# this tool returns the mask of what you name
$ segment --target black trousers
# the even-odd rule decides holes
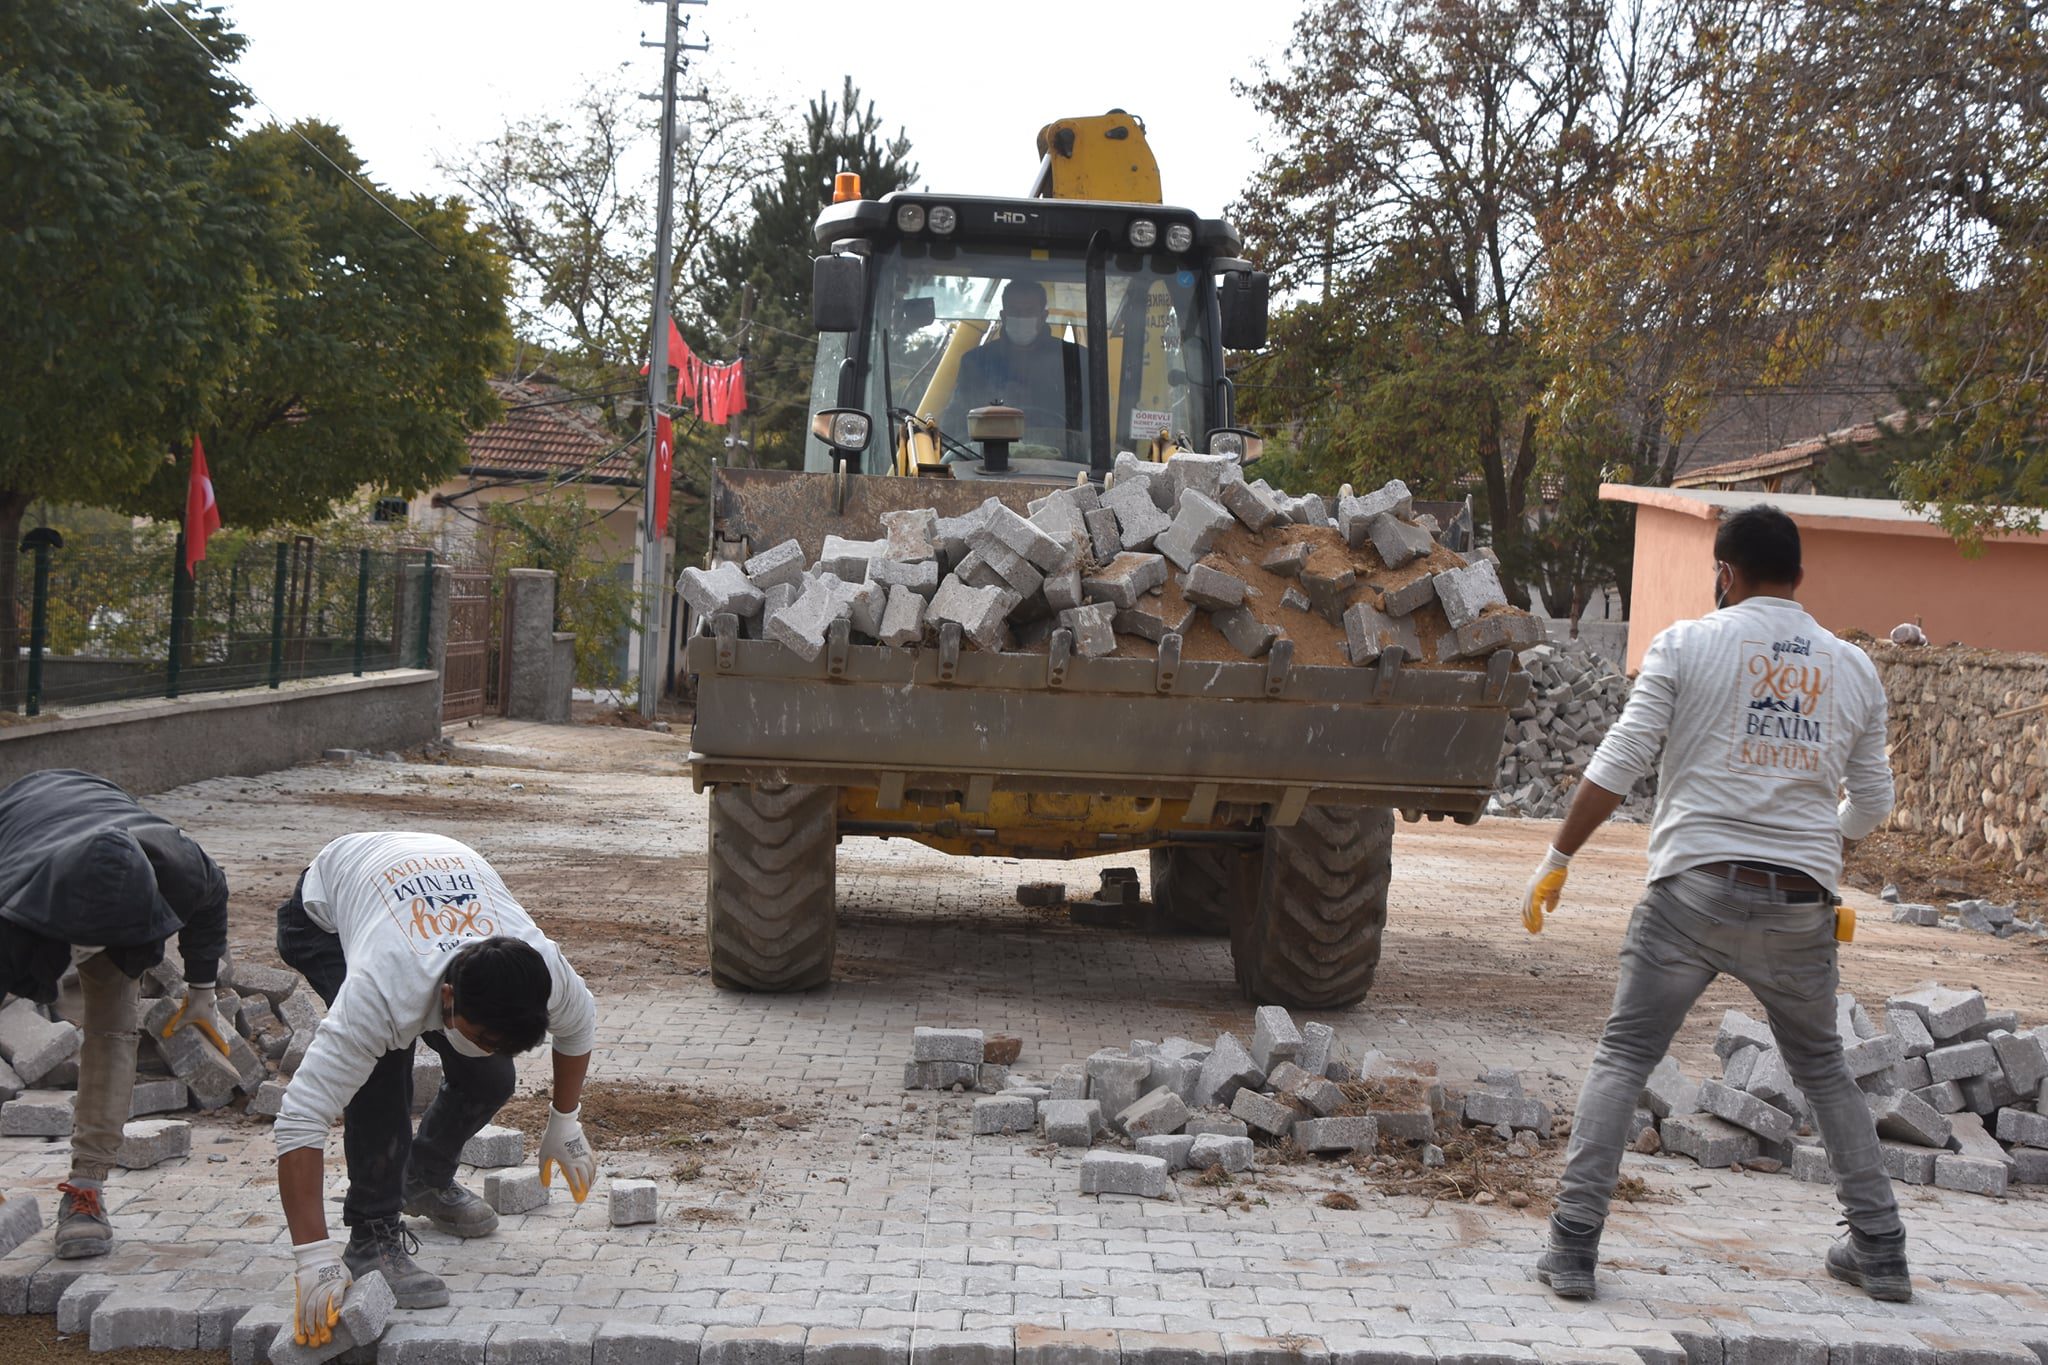
[[[408,1176],[418,1185],[441,1188],[453,1183],[462,1149],[511,1097],[517,1081],[514,1060],[508,1056],[474,1058],[461,1055],[438,1029],[420,1036],[443,1060],[443,1083],[415,1132],[411,1121],[413,1046],[386,1052],[344,1110],[344,1150],[349,1181],[341,1218],[346,1227],[399,1216]],[[281,961],[301,974],[330,1008],[348,972],[340,938],[312,923],[303,906],[303,873],[291,899],[279,907],[276,945]]]

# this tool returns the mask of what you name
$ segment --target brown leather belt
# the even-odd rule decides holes
[[[1741,884],[1786,894],[1811,897],[1817,900],[1830,899],[1831,892],[1810,875],[1794,870],[1755,865],[1739,862],[1726,861],[1698,865],[1689,870],[1708,874]]]

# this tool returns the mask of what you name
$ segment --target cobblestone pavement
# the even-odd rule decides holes
[[[682,776],[687,739],[627,730],[489,724],[459,731],[458,765],[360,763],[196,784],[158,799],[230,872],[237,949],[270,963],[269,914],[319,843],[346,828],[431,827],[484,849],[592,983],[602,1012],[593,1088],[627,1084],[766,1098],[795,1108],[794,1130],[756,1119],[702,1149],[608,1151],[607,1174],[658,1178],[664,1209],[656,1225],[612,1230],[601,1193],[580,1208],[562,1196],[471,1244],[423,1230],[421,1260],[451,1285],[449,1308],[397,1315],[410,1332],[472,1338],[556,1326],[549,1359],[585,1360],[597,1326],[662,1325],[743,1351],[810,1333],[810,1365],[832,1365],[852,1347],[825,1329],[871,1328],[882,1360],[993,1329],[994,1360],[1048,1341],[1036,1329],[1111,1329],[1095,1359],[1307,1358],[1472,1360],[1983,1361],[2048,1360],[2048,1199],[2032,1190],[2001,1200],[1901,1186],[1920,1292],[1910,1305],[1877,1305],[1819,1271],[1839,1214],[1826,1187],[1630,1156],[1649,1198],[1618,1207],[1607,1234],[1599,1298],[1565,1305],[1528,1276],[1544,1211],[1399,1196],[1343,1164],[1266,1165],[1231,1190],[1184,1177],[1163,1202],[1079,1195],[1078,1156],[1022,1137],[967,1137],[969,1097],[900,1091],[913,1025],[976,1025],[1024,1039],[1020,1070],[1040,1075],[1132,1038],[1249,1030],[1222,943],[1082,929],[1015,905],[1015,883],[1052,877],[1083,887],[1119,858],[1064,866],[948,860],[909,844],[854,840],[841,848],[839,982],[794,998],[715,992],[702,970],[705,804]],[[1564,912],[1529,940],[1509,905],[1551,827],[1492,821],[1400,828],[1387,959],[1372,999],[1328,1018],[1346,1047],[1431,1060],[1452,1083],[1504,1064],[1567,1113],[1611,991],[1613,954],[1642,871],[1643,830],[1614,825],[1576,862]],[[116,1275],[122,1287],[280,1309],[290,1301],[288,1240],[276,1204],[268,1124],[236,1115],[196,1116],[192,1157],[110,1182],[118,1254],[100,1263],[47,1260],[48,1232],[0,1261],[0,1311],[50,1311],[73,1275]],[[2048,1010],[2038,949],[1868,921],[1844,960],[1845,987],[1873,999],[1925,976],[1974,985],[2036,1025]],[[0,1138],[0,1181],[53,1209],[64,1143]],[[1710,1066],[1713,1023],[1745,994],[1723,983],[1701,1004],[1676,1050],[1695,1075]],[[1556,1143],[1530,1163],[1546,1188],[1559,1161]],[[344,1180],[337,1141],[327,1162],[331,1198]],[[1230,1336],[1287,1339],[1272,1356]],[[1207,1333],[1182,1343],[1118,1333]],[[1350,1194],[1357,1209],[1324,1207],[1331,1190]],[[543,1084],[544,1056],[522,1069]]]

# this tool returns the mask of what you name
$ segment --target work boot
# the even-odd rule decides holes
[[[1850,1226],[1848,1236],[1830,1248],[1826,1257],[1826,1269],[1832,1277],[1861,1288],[1873,1299],[1896,1302],[1910,1301],[1912,1290],[1903,1230],[1883,1235],[1866,1234]]]
[[[459,1238],[470,1238],[488,1235],[498,1229],[498,1215],[478,1196],[455,1183],[439,1188],[414,1183],[409,1177],[404,1189],[405,1199],[403,1212],[408,1215],[426,1218],[437,1229]]]
[[[1538,1259],[1536,1276],[1560,1297],[1578,1300],[1594,1296],[1599,1243],[1602,1229],[1598,1224],[1586,1227],[1570,1223],[1554,1213],[1549,1221],[1549,1249]]]
[[[62,1195],[55,1231],[55,1255],[61,1259],[79,1259],[103,1256],[110,1253],[112,1238],[110,1221],[105,1211],[100,1181],[64,1183],[58,1187]]]
[[[381,1271],[393,1291],[396,1308],[411,1309],[439,1307],[449,1303],[449,1293],[443,1281],[418,1265],[411,1256],[419,1250],[419,1240],[405,1227],[401,1218],[371,1220],[354,1226],[342,1258],[352,1277],[361,1278],[373,1271]]]

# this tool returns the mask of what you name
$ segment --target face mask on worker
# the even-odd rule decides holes
[[[1027,345],[1035,341],[1044,331],[1044,319],[1034,315],[1020,315],[1005,313],[1003,317],[1003,336],[1017,345]]]
[[[461,1056],[476,1059],[484,1058],[491,1055],[490,1049],[470,1040],[454,1023],[452,1000],[444,994],[443,1014],[444,1018],[444,1035],[452,1048]]]
[[[1728,604],[1727,599],[1729,590],[1732,586],[1732,568],[1724,562],[1716,564],[1714,595],[1716,609],[1724,609]]]

